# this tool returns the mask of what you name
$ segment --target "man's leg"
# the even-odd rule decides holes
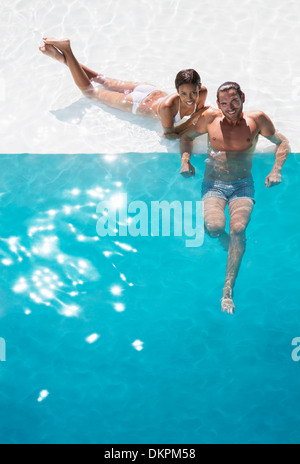
[[[246,230],[251,218],[254,204],[250,198],[242,198],[233,201],[229,204],[230,220],[230,242],[229,247],[227,267],[223,297],[222,302],[222,310],[231,314],[233,314],[235,310],[235,306],[233,300],[233,291],[245,251],[246,247]]]
[[[203,209],[205,225],[205,230],[208,235],[213,238],[218,238],[221,244],[226,251],[228,251],[229,245],[230,240],[228,235],[225,231],[226,221],[225,210],[227,203],[227,201],[221,198],[215,197],[211,197],[203,200]]]

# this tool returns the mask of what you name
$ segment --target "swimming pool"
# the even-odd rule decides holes
[[[291,155],[285,167],[283,186],[268,190],[263,185],[273,161],[273,155],[258,155],[254,163],[257,203],[248,232],[248,247],[236,288],[237,314],[231,317],[220,312],[220,300],[227,256],[216,242],[206,237],[201,248],[187,248],[183,237],[99,237],[96,231],[98,201],[125,192],[131,200],[195,200],[199,195],[204,168],[203,156],[193,158],[198,173],[195,179],[185,180],[178,175],[179,160],[177,155],[132,153],[119,155],[1,155],[1,336],[6,341],[6,362],[0,362],[1,394],[0,438],[2,443],[72,443],[135,444],[248,443],[299,443],[299,364],[292,360],[292,340],[299,335],[299,213],[293,206],[299,193],[299,155]]]
[[[299,443],[299,363],[292,344],[299,336],[299,213],[296,206],[299,195],[300,140],[299,135],[299,79],[300,59],[298,35],[300,16],[299,4],[293,0],[240,0],[204,0],[189,6],[185,0],[100,0],[50,1],[46,9],[43,0],[2,0],[0,22],[3,39],[0,54],[0,228],[1,303],[0,308],[0,443],[196,444],[201,443]],[[267,191],[263,184],[273,162],[270,145],[262,139],[259,143],[253,169],[257,201],[248,232],[248,243],[236,289],[235,302],[238,310],[233,318],[220,312],[227,254],[206,235],[201,246],[188,248],[186,236],[98,236],[99,204],[109,199],[139,201],[149,206],[152,201],[198,202],[204,170],[204,158],[195,156],[196,178],[187,180],[179,176],[178,142],[166,142],[161,136],[160,123],[111,110],[82,98],[65,68],[41,56],[37,48],[43,36],[70,37],[80,61],[112,77],[152,83],[171,93],[178,69],[196,67],[209,91],[208,104],[214,105],[216,88],[227,79],[239,81],[246,94],[246,110],[259,109],[270,115],[278,130],[289,138],[293,151],[284,168],[282,186]],[[194,146],[197,154],[206,153],[206,138],[199,138]]]

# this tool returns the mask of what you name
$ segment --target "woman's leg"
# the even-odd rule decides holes
[[[98,75],[100,74],[96,72],[81,64],[80,64],[82,68],[90,80],[93,81],[97,82],[97,78],[101,76]]]
[[[134,89],[141,83],[135,82],[131,82],[115,79],[110,78],[96,72],[81,63],[80,65],[82,69],[89,79],[91,81],[93,81],[102,85],[108,90],[116,92],[128,94],[134,91]],[[63,51],[57,48],[60,41],[56,41],[56,46],[50,43],[50,39],[44,46],[40,47],[40,51],[46,55],[51,57],[64,64],[68,65],[66,58]]]
[[[125,95],[122,93],[94,88],[90,80],[100,76],[95,72],[86,67],[82,67],[75,57],[71,49],[70,40],[67,39],[63,40],[50,39],[44,38],[45,45],[39,49],[45,54],[61,62],[66,64],[69,68],[75,83],[77,86],[87,97],[103,103],[110,107],[118,109],[127,112],[132,112],[133,101],[130,95]]]
[[[45,46],[51,45],[57,49],[58,51],[62,53],[65,59],[66,64],[70,70],[75,83],[82,92],[86,91],[91,88],[91,82],[87,74],[83,69],[80,64],[75,57],[71,49],[70,40],[66,39],[62,40],[51,39],[43,38]]]
[[[58,61],[63,64],[67,65],[66,59],[65,55],[52,45],[51,46],[50,44],[39,47],[40,51],[45,55],[50,57]],[[83,70],[91,81],[95,81],[96,82],[101,80],[101,75],[98,73],[81,64],[80,65]]]
[[[44,44],[43,46],[39,47],[39,49],[43,54],[52,58],[63,64],[66,64],[66,60],[64,55],[57,49],[54,46],[50,45],[46,45]]]
[[[113,108],[128,112],[132,112],[133,104],[133,99],[130,95],[140,83],[126,82],[108,78],[100,75],[79,63],[75,57],[72,51],[69,38],[62,40],[43,38],[45,45],[39,49],[44,53],[64,63],[69,67],[75,83],[80,90],[89,98],[99,101]],[[142,116],[156,117],[156,113],[152,109],[153,103],[159,98],[165,95],[156,95],[155,100],[149,99],[145,106]],[[99,82],[110,90],[98,89],[94,88],[91,81]]]
[[[128,94],[133,92],[137,86],[141,85],[141,83],[137,82],[131,82],[115,79],[110,78],[102,75],[98,75],[95,80],[95,82],[99,83],[105,87],[108,90],[116,92]]]

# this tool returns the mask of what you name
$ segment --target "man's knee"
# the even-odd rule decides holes
[[[244,236],[246,232],[247,226],[248,225],[243,222],[242,221],[240,222],[236,222],[230,225],[230,233],[231,235],[235,235]]]
[[[253,201],[248,198],[234,201],[230,204],[229,208],[230,212],[230,234],[238,236],[244,236],[249,223],[251,218],[251,214],[253,209]]]
[[[205,230],[208,235],[213,238],[217,238],[223,235],[225,231],[225,222],[221,220],[215,220],[213,221],[207,221],[205,224]]]

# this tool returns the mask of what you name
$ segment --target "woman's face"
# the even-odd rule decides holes
[[[180,99],[185,105],[189,107],[189,106],[194,107],[199,97],[200,92],[200,88],[198,85],[192,84],[184,84],[179,87],[178,92]]]

